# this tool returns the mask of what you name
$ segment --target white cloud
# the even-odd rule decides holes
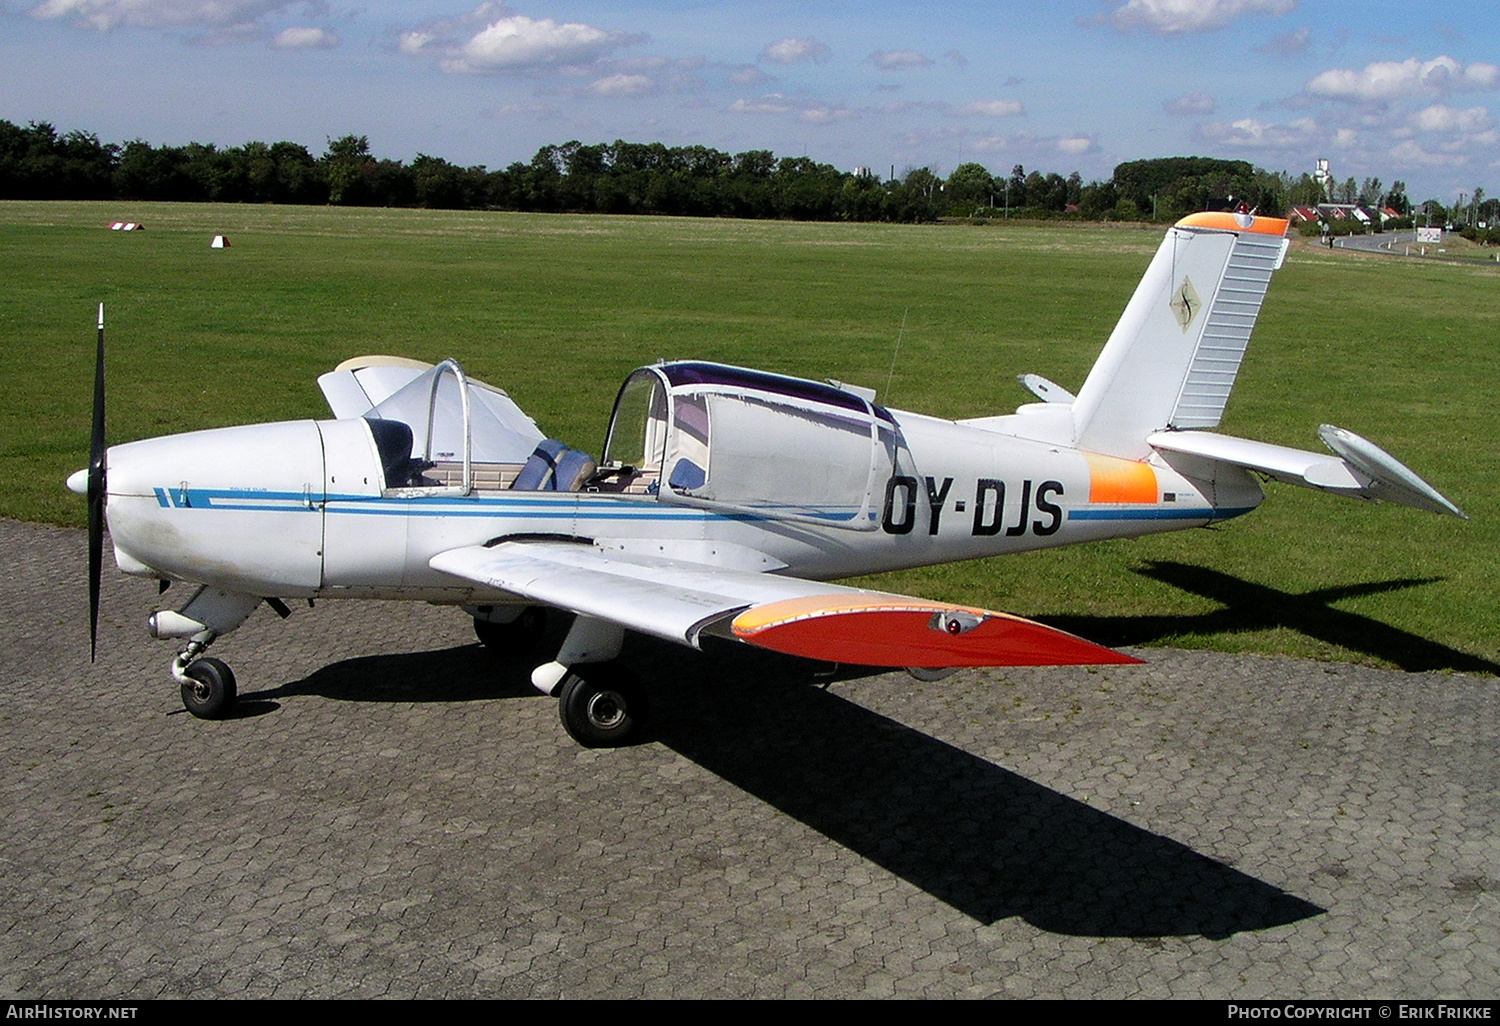
[[[71,18],[79,24],[105,31],[122,25],[143,28],[238,27],[247,25],[269,13],[289,5],[290,0],[45,0],[29,12],[35,18],[50,19]]]
[[[858,116],[859,112],[851,108],[834,105],[811,105],[795,102],[781,93],[771,93],[754,100],[738,99],[728,107],[732,112],[781,115],[793,115],[800,120],[812,124],[825,124],[849,119]]]
[[[1440,104],[1427,107],[1413,116],[1412,123],[1418,131],[1472,134],[1479,133],[1495,127],[1497,122],[1484,107],[1474,107],[1462,110]]]
[[[897,51],[879,51],[871,53],[869,58],[880,70],[902,70],[929,67],[934,63],[931,59],[916,51],[910,50],[899,50]]]
[[[1173,35],[1214,31],[1227,27],[1242,16],[1254,14],[1282,16],[1297,8],[1296,0],[1129,0],[1124,4],[1100,19],[1123,33],[1137,29],[1158,34]]]
[[[418,54],[427,46],[438,38],[436,33],[414,30],[400,34],[398,46],[401,52],[407,54]]]
[[[845,120],[857,116],[857,111],[843,107],[812,107],[801,110],[798,116],[802,121],[815,124],[825,124]]]
[[[622,97],[648,95],[656,90],[656,83],[648,76],[637,74],[617,74],[594,81],[588,88],[591,93],[604,97]]]
[[[1321,73],[1307,84],[1306,91],[1311,95],[1334,99],[1365,102],[1384,102],[1415,97],[1440,95],[1456,91],[1500,88],[1500,66],[1477,62],[1465,67],[1453,58],[1444,55],[1425,62],[1412,58],[1400,62],[1392,61],[1371,63],[1361,70],[1335,69]]]
[[[1323,138],[1323,134],[1316,121],[1310,118],[1297,119],[1287,124],[1266,123],[1254,118],[1243,118],[1230,123],[1212,122],[1201,127],[1198,133],[1203,139],[1224,145],[1246,148],[1285,149],[1303,146]]]
[[[1390,150],[1390,156],[1400,162],[1412,165],[1437,167],[1444,166],[1460,166],[1469,162],[1469,158],[1466,154],[1452,153],[1435,153],[1427,150],[1413,140],[1406,140]]]
[[[1020,101],[1008,99],[976,101],[954,108],[953,113],[962,116],[977,116],[998,117],[1018,115],[1024,113],[1024,106]]]
[[[341,41],[336,34],[324,29],[315,27],[292,27],[284,30],[272,39],[271,46],[281,49],[331,49],[338,46]]]
[[[775,63],[786,64],[825,60],[832,52],[826,45],[813,38],[797,38],[787,37],[768,44],[761,53],[761,59]]]
[[[551,19],[536,20],[520,15],[499,18],[477,33],[465,43],[446,54],[440,64],[444,71],[459,73],[513,72],[592,63],[611,50],[634,41],[623,33],[611,32],[581,23],[558,23]]]
[[[1027,163],[1040,162],[1044,165],[1056,159],[1058,154],[1071,157],[1097,151],[1098,141],[1096,136],[1039,136],[1028,133],[1019,133],[1014,135],[993,135],[967,141],[964,146],[965,152],[1001,154],[1008,163],[1019,161]]]
[[[1192,91],[1164,104],[1164,109],[1167,113],[1182,115],[1204,115],[1212,113],[1216,108],[1216,104],[1213,98],[1201,92]]]
[[[771,77],[767,75],[758,67],[754,65],[747,65],[734,68],[729,75],[729,81],[739,85],[756,85],[770,81]]]
[[[980,153],[997,152],[1006,152],[1012,148],[1013,144],[1010,138],[1002,135],[994,135],[971,141],[968,147]]]
[[[559,116],[560,112],[557,108],[543,104],[508,104],[494,111],[494,116],[501,119],[516,116],[530,115],[538,118],[551,119]]]
[[[731,105],[730,110],[741,113],[770,113],[777,114],[790,112],[795,109],[783,94],[771,93],[754,100],[737,100]]]
[[[1311,37],[1311,29],[1306,26],[1291,33],[1279,34],[1266,44],[1257,48],[1257,52],[1285,56],[1291,56],[1305,52],[1309,48]]]

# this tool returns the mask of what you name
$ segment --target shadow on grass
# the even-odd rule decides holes
[[[1449,671],[1500,675],[1500,664],[1466,653],[1364,615],[1334,608],[1334,603],[1359,596],[1398,591],[1433,583],[1441,578],[1401,579],[1325,588],[1300,593],[1281,590],[1210,569],[1168,561],[1152,561],[1136,573],[1222,604],[1223,608],[1208,613],[1164,616],[1062,616],[1042,618],[1049,624],[1111,647],[1141,645],[1189,636],[1223,635],[1278,628],[1293,630],[1320,641],[1385,661],[1405,671]]]

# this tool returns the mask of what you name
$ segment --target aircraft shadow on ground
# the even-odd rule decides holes
[[[524,660],[501,660],[476,643],[446,649],[397,654],[356,657],[323,666],[303,678],[275,687],[241,695],[239,703],[269,704],[279,699],[301,695],[316,695],[336,701],[426,703],[464,702],[540,696],[528,679],[532,664]]]
[[[1069,616],[1041,617],[1049,624],[1109,646],[1141,645],[1194,635],[1207,636],[1280,628],[1293,630],[1315,639],[1385,661],[1408,672],[1447,671],[1500,675],[1500,665],[1389,625],[1368,616],[1335,608],[1333,603],[1360,596],[1402,590],[1437,582],[1440,578],[1399,579],[1323,588],[1303,593],[1285,591],[1206,568],[1168,561],[1151,561],[1136,573],[1219,603],[1223,608],[1208,613],[1164,616]]]
[[[810,662],[725,643],[700,653],[632,635],[621,659],[643,680],[654,711],[642,741],[659,743],[983,924],[1019,916],[1042,930],[1071,935],[1149,937],[1200,935],[1215,939],[1296,922],[1325,910],[1159,835],[1147,831],[835,695],[824,687],[885,672]],[[452,702],[538,697],[527,681],[531,661],[498,659],[476,644],[420,653],[353,658],[329,665],[300,680],[244,697],[258,703],[304,694],[349,701]]]
[[[637,647],[632,663],[652,666],[651,695],[656,712],[650,737],[978,921],[988,924],[1018,915],[1040,929],[1071,935],[1151,937],[1198,934],[1215,939],[1290,923],[1323,913],[1323,909],[1193,851],[817,687],[816,664],[736,648],[699,656],[647,641]]]

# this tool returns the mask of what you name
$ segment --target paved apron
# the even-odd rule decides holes
[[[1496,679],[1150,649],[1146,667],[966,672],[933,684],[898,674],[818,674],[817,666],[728,645],[700,654],[632,637],[623,658],[647,681],[655,715],[645,743],[615,751],[583,751],[562,732],[554,702],[529,689],[526,661],[500,661],[478,646],[462,613],[415,604],[325,602],[282,623],[266,608],[212,650],[240,675],[240,716],[220,723],[187,716],[168,674],[172,645],[147,639],[143,621],[157,601],[154,586],[106,569],[98,665],[88,666],[83,533],[0,521],[5,644],[0,655],[0,994],[24,998],[287,997],[843,997],[872,996],[1495,997],[1500,991],[1500,862],[1497,849],[1500,707]]]

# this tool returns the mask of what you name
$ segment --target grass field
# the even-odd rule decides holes
[[[0,389],[0,516],[80,526],[85,506],[61,482],[86,461],[95,304],[106,302],[110,328],[110,441],[261,420],[327,416],[314,378],[347,356],[383,352],[434,360],[454,355],[474,375],[506,388],[551,434],[598,453],[617,384],[631,368],[661,358],[703,358],[879,387],[883,403],[955,418],[1008,411],[1028,399],[1013,376],[1032,370],[1076,389],[1160,241],[1159,228],[856,225],[251,206],[0,203]],[[1358,430],[1414,467],[1474,517],[1470,523],[1272,485],[1262,510],[1218,528],[890,575],[881,585],[1038,616],[1107,643],[1199,646],[1500,673],[1497,342],[1500,338],[1500,270],[1363,257],[1297,245],[1272,287],[1222,431],[1314,450],[1321,422]],[[124,216],[147,224],[144,233],[108,232],[106,224]],[[214,233],[228,234],[230,250],[208,249]]]

